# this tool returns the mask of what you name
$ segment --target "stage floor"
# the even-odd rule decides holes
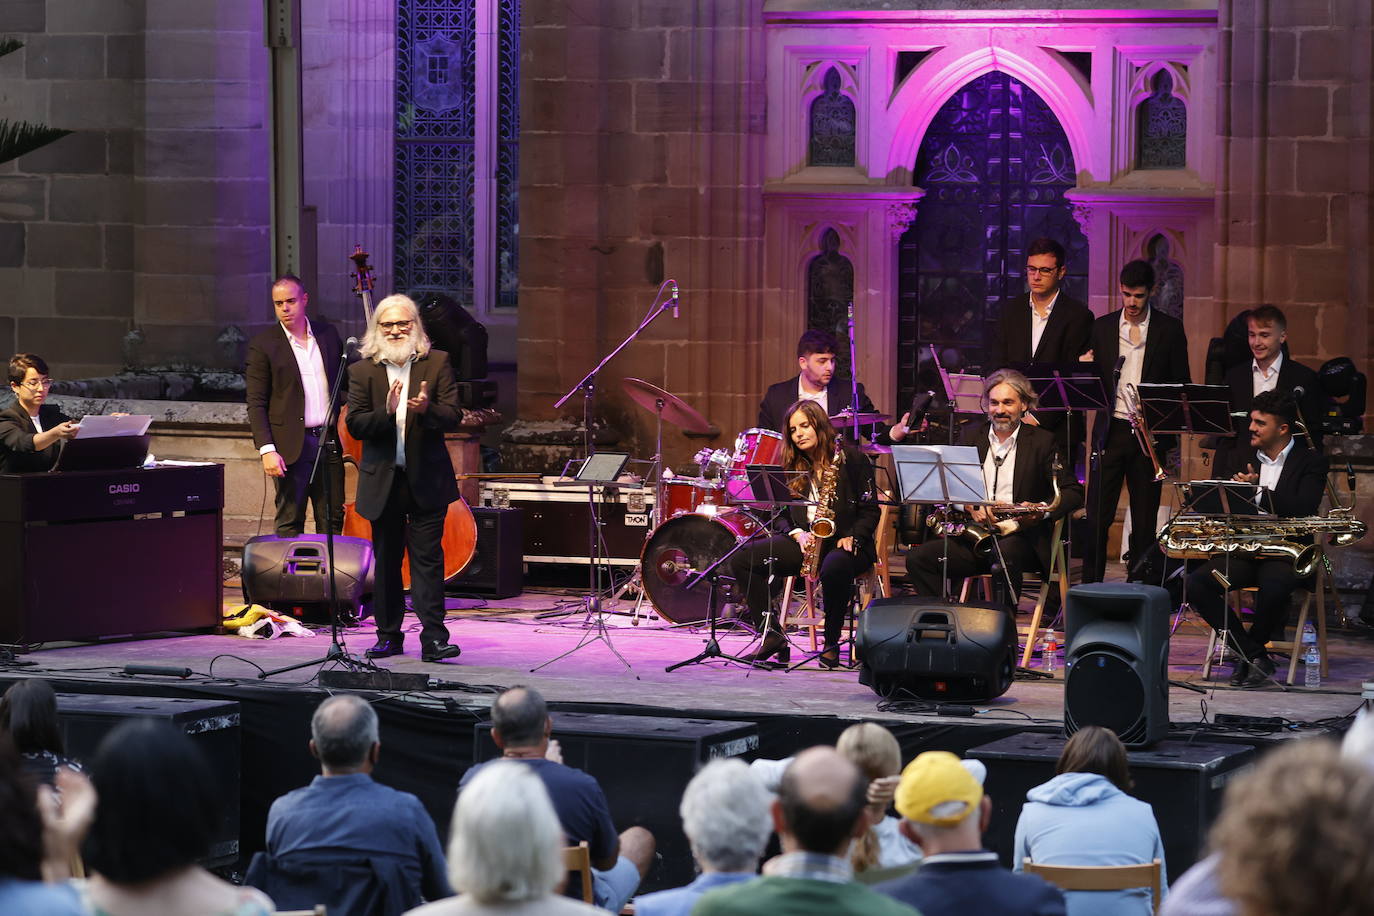
[[[742,717],[752,714],[919,720],[934,719],[934,711],[884,707],[853,669],[821,670],[813,664],[795,671],[758,670],[718,660],[666,672],[665,667],[700,653],[707,637],[704,628],[674,626],[651,615],[634,625],[628,613],[606,614],[606,638],[597,638],[576,595],[560,591],[528,591],[514,599],[487,602],[450,597],[448,623],[452,640],[464,650],[460,658],[444,663],[422,663],[414,618],[408,615],[406,655],[379,661],[380,668],[421,673],[453,685],[505,687],[517,684],[536,685],[552,702],[615,705]],[[51,643],[21,656],[29,673],[95,679],[120,675],[125,664],[187,666],[199,675],[266,685],[302,687],[314,685],[319,664],[258,681],[258,673],[322,657],[329,646],[328,627],[315,629],[316,637],[255,640],[226,635],[163,634],[87,643]],[[1220,713],[1280,717],[1305,724],[1346,716],[1360,704],[1360,682],[1374,678],[1374,630],[1334,628],[1329,630],[1330,674],[1319,690],[1298,686],[1242,690],[1226,687],[1229,668],[1218,667],[1219,681],[1202,681],[1200,671],[1208,634],[1202,621],[1184,620],[1170,646],[1170,678],[1204,688],[1205,694],[1174,686],[1170,691],[1170,720],[1177,725],[1202,722]],[[1002,697],[979,705],[969,724],[1031,719],[1043,725],[1063,722],[1062,648],[1055,679],[1019,678]],[[343,631],[347,649],[358,657],[375,639],[370,620]],[[725,653],[748,652],[754,637],[727,628],[719,639]],[[811,646],[805,630],[793,634],[793,661]],[[459,702],[480,705],[490,702],[483,691],[459,691]],[[226,589],[226,607],[239,606],[238,589]],[[634,602],[624,602],[616,610],[630,611]]]

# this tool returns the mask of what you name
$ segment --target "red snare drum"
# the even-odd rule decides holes
[[[698,512],[704,506],[717,507],[724,505],[723,487],[719,481],[709,481],[698,478],[679,478],[663,482],[663,490],[661,519],[665,521],[680,515]]]
[[[735,450],[727,477],[726,491],[732,500],[748,500],[753,498],[747,476],[747,466],[752,465],[768,465],[781,466],[782,460],[784,437],[776,431],[760,428],[750,428],[738,435],[735,442]]]

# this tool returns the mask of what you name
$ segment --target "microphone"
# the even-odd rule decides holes
[[[1120,375],[1123,370],[1125,361],[1126,360],[1125,356],[1119,356],[1115,365],[1113,373],[1115,379],[1119,380]]]
[[[360,343],[359,339],[355,336],[351,336],[344,342],[344,353],[351,353],[359,347]]]
[[[671,291],[671,299],[673,315],[674,320],[679,317],[679,291],[678,286],[674,280],[669,280]]]
[[[1295,400],[1302,398],[1305,394],[1305,388],[1301,385],[1295,385],[1292,389],[1292,393]]]

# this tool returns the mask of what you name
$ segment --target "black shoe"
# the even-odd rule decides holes
[[[455,644],[445,642],[443,643],[430,643],[422,645],[421,659],[425,662],[435,662],[446,659],[458,657],[461,653],[460,647]]]
[[[777,662],[782,665],[786,665],[790,659],[790,646],[782,633],[774,630],[765,634],[758,650],[750,655],[742,656],[745,661],[757,666],[764,666],[770,658],[776,656]]]
[[[838,647],[832,647],[825,649],[816,659],[822,668],[833,669],[840,667],[839,651]]]
[[[1275,672],[1275,665],[1268,656],[1261,655],[1250,661],[1248,674],[1240,686],[1244,688],[1259,687],[1269,682]]]
[[[400,655],[404,654],[403,639],[384,637],[378,637],[376,644],[365,651],[364,655],[368,658],[381,658]]]
[[[1233,687],[1239,687],[1243,685],[1250,673],[1251,667],[1248,661],[1244,659],[1241,659],[1236,662],[1234,670],[1229,680],[1229,685]]]

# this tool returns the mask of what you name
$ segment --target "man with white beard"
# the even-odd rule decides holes
[[[413,609],[421,622],[421,660],[432,662],[459,656],[460,648],[448,641],[444,606],[442,537],[448,504],[460,497],[443,434],[458,427],[461,417],[456,388],[447,353],[432,348],[413,300],[397,293],[378,302],[361,349],[361,359],[350,367],[347,424],[350,433],[363,442],[355,509],[371,522],[375,564],[374,612],[378,642],[365,653],[370,659],[404,654],[402,627],[405,609],[400,563],[408,545]]]

